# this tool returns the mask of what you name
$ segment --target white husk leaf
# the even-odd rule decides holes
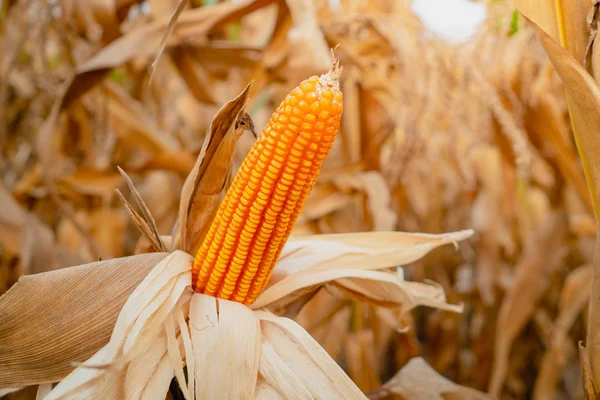
[[[192,298],[190,309],[190,325],[193,343],[196,392],[196,397],[200,399],[215,399],[219,398],[242,399],[249,399],[253,397],[257,379],[261,339],[259,322],[250,309],[240,303],[220,299],[196,293]]]
[[[408,310],[420,304],[460,312],[460,307],[448,305],[442,289],[436,286],[422,283],[407,282],[399,275],[376,271],[380,269],[399,266],[416,261],[437,247],[466,239],[474,233],[471,229],[457,232],[437,235],[399,232],[376,232],[321,235],[290,239],[284,248],[282,255],[273,272],[270,283],[251,308],[256,309],[267,307],[271,309],[281,307],[294,299],[292,293],[335,280],[337,284],[355,292],[359,292],[376,302],[385,302],[403,306]]]
[[[308,391],[313,399],[332,399],[336,398],[353,399],[366,399],[365,395],[360,390],[320,345],[299,325],[290,319],[276,316],[266,311],[258,311],[254,313],[261,319],[261,326],[263,334],[263,342],[271,346],[276,355],[267,348],[266,349],[270,354],[269,361],[291,374],[295,375],[294,384],[304,386],[303,392]],[[286,386],[289,382],[282,384],[277,381],[274,376],[265,376],[266,381],[277,390],[276,385]],[[260,372],[267,372],[267,368],[263,367]],[[288,392],[280,393],[287,398]]]

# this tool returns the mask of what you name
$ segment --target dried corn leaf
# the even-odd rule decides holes
[[[590,34],[589,26],[586,20],[587,14],[592,8],[592,3],[575,0],[565,0],[558,2],[551,0],[538,1],[532,0],[516,0],[515,4],[519,11],[545,31],[555,41],[559,43],[574,56],[579,63],[583,64],[586,51],[588,46]]]
[[[116,188],[117,188],[122,184],[122,180],[118,173],[110,172],[102,172],[91,170],[82,169],[61,180],[59,183],[73,189],[79,193],[86,195],[98,196],[106,198],[110,197]]]
[[[247,129],[254,130],[249,117],[244,117],[243,111],[246,104],[250,83],[237,97],[224,105],[214,118],[201,151],[197,159],[196,164],[188,176],[182,190],[179,211],[179,223],[174,234],[174,248],[184,250],[194,255],[208,230],[223,197],[232,173],[232,164],[237,141],[242,133]]]
[[[20,256],[21,269],[19,274],[28,274],[47,271],[77,264],[86,261],[81,256],[56,243],[55,236],[53,232],[33,215],[23,209],[0,182],[0,241],[8,251]]]
[[[591,194],[596,218],[598,221],[600,206],[600,145],[600,138],[597,134],[600,124],[600,89],[594,80],[571,54],[564,49],[539,27],[535,27],[538,37],[564,84],[570,106],[569,109],[574,133],[586,175],[587,184]],[[587,349],[589,350],[592,374],[595,382],[600,382],[600,330],[596,329],[600,326],[600,295],[599,264],[600,260],[595,259],[590,310],[590,317],[587,341]]]
[[[589,300],[592,279],[592,267],[588,265],[577,268],[569,274],[562,290],[559,305],[559,314],[555,321],[550,345],[543,357],[539,373],[535,383],[533,398],[537,400],[549,399],[555,393],[561,375],[570,355],[568,350],[574,350],[574,346],[569,340],[568,334],[576,319],[583,311]]]
[[[376,365],[374,349],[375,347],[373,330],[362,330],[348,335],[345,341],[345,357],[348,367],[349,375],[352,379],[363,392],[369,392],[377,389],[382,385],[376,373],[377,369]]]
[[[440,375],[423,359],[419,357],[413,359],[406,365],[389,381],[384,384],[381,389],[368,394],[369,399],[374,400],[390,399],[397,395],[404,399],[417,400],[447,400],[451,399],[458,400],[491,400],[492,397],[472,389],[458,385]]]
[[[116,319],[127,298],[153,267],[166,257],[165,253],[155,253],[92,263],[24,277],[0,298],[0,387],[17,387],[60,380],[75,368],[71,363],[84,361],[107,342]]]
[[[536,307],[549,283],[547,277],[551,271],[561,263],[565,253],[560,244],[563,238],[566,223],[560,214],[549,214],[529,241],[521,258],[516,266],[516,275],[513,283],[503,300],[499,313],[494,346],[494,362],[490,384],[490,393],[495,396],[499,396],[508,370],[509,357],[513,342],[534,313]]]
[[[582,377],[584,390],[587,400],[597,400],[597,393],[593,379],[592,371],[590,363],[590,359],[588,351],[581,341],[577,343],[578,345],[581,367]]]
[[[50,166],[55,159],[55,155],[51,153],[52,148],[53,134],[56,128],[61,111],[67,108],[76,100],[102,80],[112,68],[121,65],[135,57],[148,57],[155,54],[166,31],[170,18],[166,17],[151,24],[144,25],[113,42],[77,68],[74,77],[67,82],[66,87],[62,95],[55,103],[50,114],[43,124],[37,137],[36,147],[42,161],[46,165]],[[247,0],[240,3],[222,3],[209,7],[201,7],[189,10],[183,11],[176,21],[172,34],[167,42],[167,46],[172,46],[186,40],[205,45],[208,41],[207,36],[210,31],[231,21],[242,17],[274,2],[274,0]]]
[[[117,190],[117,194],[125,206],[137,227],[140,231],[152,244],[155,250],[161,252],[166,251],[166,248],[162,240],[154,219],[144,201],[127,174],[119,167],[117,168],[125,180],[138,206],[142,212],[143,217],[138,214],[127,201],[121,193]]]
[[[172,137],[166,135],[147,113],[139,102],[135,101],[122,87],[111,81],[106,81],[103,86],[106,90],[108,104],[107,104],[112,126],[118,127],[115,131],[125,143],[142,148],[152,153],[166,154],[179,152],[181,148],[180,144]],[[189,155],[180,157],[190,159]],[[190,167],[193,160],[189,160]]]

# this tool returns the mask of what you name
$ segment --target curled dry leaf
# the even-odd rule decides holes
[[[173,248],[183,250],[195,254],[208,230],[228,186],[232,172],[232,164],[237,141],[242,133],[247,129],[253,129],[249,116],[243,113],[251,83],[237,97],[224,105],[214,118],[203,146],[194,167],[188,176],[182,189],[179,211],[179,222],[174,233]]]
[[[72,362],[83,362],[108,341],[117,316],[129,295],[159,261],[167,256],[163,253],[154,253],[92,263],[24,277],[0,298],[0,387],[17,387],[60,380],[74,369]]]
[[[491,400],[492,397],[473,389],[458,385],[437,373],[424,359],[418,357],[411,360],[390,380],[383,385],[379,390],[369,393],[368,397],[372,400],[381,400],[394,398],[394,395],[400,395],[403,399],[420,400],[445,400],[449,399],[462,400]]]
[[[581,152],[582,159],[595,210],[597,214],[600,191],[597,186],[597,182],[600,175],[600,162],[598,149],[600,149],[600,139],[596,134],[600,117],[600,89],[595,81],[573,57],[547,34],[536,26],[536,33],[563,82],[572,106],[570,111],[574,126],[575,139]]]

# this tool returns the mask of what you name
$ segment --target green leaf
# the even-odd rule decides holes
[[[511,36],[518,32],[519,28],[519,13],[517,10],[513,11],[510,28],[508,35]]]

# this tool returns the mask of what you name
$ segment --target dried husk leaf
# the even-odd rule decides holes
[[[151,393],[153,397],[165,396],[171,380],[176,374],[168,356],[168,339],[165,329],[166,322],[178,307],[184,307],[190,300],[192,293],[190,287],[192,257],[186,253],[177,251],[166,256],[148,272],[121,308],[108,343],[58,384],[46,399],[78,398],[85,399],[120,398],[147,398]],[[152,255],[143,255],[138,257],[147,257]]]
[[[469,230],[437,235],[396,232],[379,232],[318,235],[290,239],[284,249],[266,289],[251,307],[255,309],[266,307],[272,310],[281,310],[302,295],[315,290],[324,283],[335,281],[339,285],[370,300],[389,305],[404,305],[407,310],[420,304],[452,309],[456,311],[461,309],[446,304],[442,289],[434,286],[415,282],[405,282],[401,277],[377,270],[401,265],[416,261],[435,248],[446,244],[458,242],[471,236],[473,232]]]
[[[175,153],[181,150],[181,145],[172,137],[165,134],[139,102],[135,101],[123,88],[114,82],[110,81],[105,81],[102,87],[106,89],[108,103],[107,105],[110,117],[115,120],[111,122],[121,129],[114,130],[124,142],[144,149],[154,154],[158,157],[165,157],[169,154]],[[192,162],[190,155],[182,153],[178,153],[184,165],[188,164],[188,171]]]
[[[253,399],[258,373],[261,347],[261,330],[259,320],[250,309],[242,304],[199,294],[194,294],[191,301],[190,310],[190,325],[194,356],[196,398],[203,399],[229,398],[234,399]]]
[[[69,375],[52,390],[47,399],[77,398],[86,399],[113,398],[164,398],[172,378],[177,375],[180,381],[185,381],[182,369],[183,363],[180,348],[184,348],[186,360],[195,360],[188,367],[188,384],[183,383],[182,391],[187,398],[261,398],[264,389],[261,382],[255,395],[259,375],[283,398],[294,398],[294,394],[308,393],[315,399],[348,398],[365,399],[364,395],[336,363],[303,328],[289,319],[278,317],[265,311],[252,311],[241,304],[194,293],[190,290],[192,256],[177,250],[165,258],[152,269],[131,295],[119,314],[109,343]],[[185,321],[186,315],[189,315],[189,333]],[[179,333],[174,325],[175,318],[178,322]],[[259,366],[264,353],[264,363]],[[283,376],[291,379],[279,380]],[[185,311],[189,305],[189,314]]]
[[[552,146],[558,167],[565,180],[569,182],[575,189],[583,202],[591,212],[593,207],[589,192],[582,172],[578,163],[577,154],[571,141],[568,140],[570,135],[568,125],[563,116],[556,98],[547,93],[543,93],[539,98],[537,105],[528,116],[528,128],[545,142]]]
[[[369,394],[369,399],[374,400],[382,400],[394,395],[400,395],[403,399],[420,400],[447,400],[451,399],[460,400],[491,400],[492,397],[473,389],[458,385],[437,373],[423,358],[417,357],[409,361],[392,379],[387,382],[378,390]]]
[[[340,367],[314,339],[299,325],[290,319],[276,316],[266,311],[256,311],[255,315],[261,320],[261,328],[263,336],[263,352],[267,352],[266,361],[274,365],[261,365],[260,370],[267,383],[284,398],[288,398],[289,394],[284,390],[291,390],[295,387],[304,387],[302,391],[296,394],[308,391],[313,399],[331,399],[335,398],[354,399],[366,399],[364,395]],[[280,381],[281,376],[273,371],[279,370],[288,381]]]
[[[243,121],[249,121],[248,117],[242,119],[244,109],[251,83],[237,97],[224,105],[214,118],[203,146],[194,167],[188,176],[182,189],[179,211],[179,223],[175,230],[173,243],[174,249],[179,249],[195,254],[212,222],[225,192],[231,175],[233,157],[235,153],[236,143],[242,133],[247,129],[254,129],[247,123],[239,123]]]
[[[92,263],[34,275],[24,276],[6,293],[0,298],[0,388],[15,387],[58,381],[74,369],[72,363],[86,360],[107,342],[118,315],[126,300],[151,269],[168,255],[164,253],[154,253]]]

